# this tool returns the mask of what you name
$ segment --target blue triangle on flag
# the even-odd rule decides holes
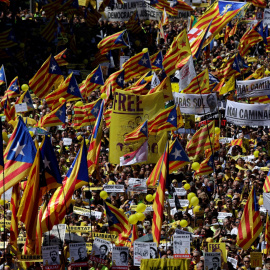
[[[116,79],[116,83],[122,88],[124,88],[124,68],[123,71],[118,75]]]
[[[207,165],[213,169],[214,171],[214,158],[212,154],[211,156],[207,164]]]
[[[150,59],[148,51],[147,53],[144,53],[142,57],[139,61],[138,64],[147,68],[151,69],[151,64]]]
[[[148,136],[148,121],[145,121],[142,126],[140,130],[141,134],[142,132],[147,138]]]
[[[99,113],[100,108],[102,100],[101,98],[94,106],[91,111],[91,115],[92,113],[96,119],[97,118]]]
[[[115,41],[114,44],[121,44],[125,46],[128,46],[124,39],[124,35],[126,32],[125,31],[119,35]]]
[[[55,114],[60,120],[61,122],[65,123],[66,119],[66,103],[62,106],[61,106]]]
[[[155,60],[152,65],[161,69],[163,69],[162,60],[163,62],[162,52],[160,51],[157,56]]]
[[[49,73],[52,74],[59,75],[63,75],[61,70],[58,64],[52,55],[50,59],[49,69]]]
[[[70,79],[69,84],[67,91],[67,93],[68,93],[77,97],[78,97],[82,98],[80,90],[77,84],[76,78],[75,78],[74,74],[72,74]]]
[[[176,106],[174,106],[174,107],[170,113],[168,117],[167,122],[171,123],[174,127],[177,127],[177,113]]]
[[[8,90],[10,90],[18,94],[20,94],[19,86],[18,82],[18,78],[16,78],[14,82],[10,86]]]
[[[184,161],[188,162],[190,161],[187,155],[182,146],[177,138],[176,139],[174,142],[169,155],[169,161]]]
[[[103,75],[100,64],[99,66],[93,75],[90,80],[91,83],[95,83],[100,85],[104,85]]]

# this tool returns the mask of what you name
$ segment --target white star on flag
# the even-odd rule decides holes
[[[63,111],[60,109],[58,112],[61,117],[63,112]]]
[[[233,65],[234,69],[236,67],[236,63],[234,63]]]
[[[94,79],[96,82],[99,77],[97,74]]]
[[[142,62],[144,65],[147,64],[148,59],[146,58],[142,58]]]
[[[143,126],[142,131],[145,132],[146,130],[145,126],[144,128]]]
[[[52,71],[56,70],[56,65],[52,65],[51,69]]]
[[[70,89],[70,92],[74,92],[75,88],[76,87],[72,86],[68,89]]]
[[[123,79],[121,78],[123,77],[119,77],[118,80],[119,83],[121,83]]]
[[[95,113],[96,114],[97,113],[99,109],[96,107],[93,109],[94,114]]]
[[[170,121],[174,121],[175,117],[173,115],[170,119]]]
[[[173,154],[172,154],[176,160],[177,157],[182,157],[181,153],[182,151],[183,150],[179,150],[175,148],[175,150]]]
[[[25,156],[23,152],[24,151],[22,151],[26,144],[24,145],[20,145],[18,141],[16,147],[11,150],[15,152],[15,159],[19,154]]]
[[[156,62],[156,64],[159,64],[160,63],[160,59],[157,59]]]
[[[29,103],[30,98],[29,98],[25,96],[24,98],[24,102]]]
[[[50,170],[50,166],[49,166],[50,162],[51,161],[47,160],[46,156],[44,160],[43,160],[45,168],[47,168],[47,166]]]

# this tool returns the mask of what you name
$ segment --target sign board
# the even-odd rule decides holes
[[[20,104],[15,104],[15,109],[17,113],[21,112],[25,112],[28,111],[27,104],[28,103],[22,103]]]
[[[124,190],[124,185],[104,185],[104,191],[108,192],[109,193],[122,193],[126,190]]]
[[[250,255],[250,263],[251,268],[262,267],[262,253],[260,252],[251,252]]]
[[[190,251],[190,235],[186,234],[175,234],[173,237],[173,246],[174,258],[188,259],[191,258]]]
[[[60,263],[59,250],[59,246],[57,245],[55,246],[48,246],[44,247],[43,245],[42,249],[43,265],[45,270],[60,269]]]

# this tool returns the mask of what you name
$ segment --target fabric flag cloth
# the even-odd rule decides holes
[[[44,178],[45,179],[42,178],[40,182],[40,188],[45,190],[46,191],[57,188],[58,187],[62,184],[62,179],[58,164],[56,157],[50,138],[46,135],[45,135],[42,142],[40,147],[41,151],[41,158],[43,162]]]
[[[30,88],[38,98],[43,98],[50,93],[51,90],[55,82],[62,76],[63,76],[62,72],[53,56],[50,56],[43,64],[36,74],[33,77],[29,82],[29,86]]]
[[[229,35],[231,30],[232,30],[233,27],[230,21],[226,26],[225,30],[224,43],[225,45],[228,41]]]
[[[124,88],[125,72],[125,70],[123,69],[120,70],[110,75],[107,79],[104,84],[105,85],[101,87],[101,93],[105,93],[108,86],[109,87],[111,88],[111,94],[113,94],[115,90],[115,89]]]
[[[155,88],[156,87],[160,84],[160,81],[158,77],[154,71],[153,74],[151,82],[151,89]]]
[[[10,29],[9,29],[5,31],[0,33],[0,49],[4,49],[13,47],[14,46],[18,45],[18,43],[15,36],[14,31],[11,27]]]
[[[172,143],[169,148],[169,158],[168,156],[169,163],[169,167],[168,169],[170,174],[179,169],[190,163],[190,161],[187,155],[182,146],[177,138],[176,139],[176,140],[172,142]],[[161,165],[163,160],[163,156],[161,156],[147,180],[146,184],[152,186],[156,185],[159,176]]]
[[[196,73],[193,62],[193,58],[194,57],[190,56],[187,63],[183,66],[181,70],[180,70],[178,75],[179,77],[175,76],[178,78],[179,78],[179,91],[181,91],[188,87],[188,86],[191,82],[196,76]]]
[[[128,39],[129,38],[124,36],[127,35],[128,35],[126,30],[119,32],[112,35],[104,38],[98,43],[97,47],[100,51],[101,54],[105,54],[110,51],[113,50],[123,48],[129,46]],[[127,39],[127,41],[124,40]]]
[[[269,32],[268,25],[266,25],[263,32],[263,37],[264,43],[267,47],[268,43],[267,38],[269,36]]]
[[[125,81],[128,81],[132,79],[130,78],[137,77],[144,74],[152,69],[151,65],[150,56],[149,58],[149,53],[148,51],[146,52],[141,52],[135,55],[128,60],[123,64],[123,67],[125,71]]]
[[[3,98],[4,100],[7,95],[9,98],[13,98],[16,97],[20,95],[20,87],[18,77],[15,77],[11,82],[7,89],[5,93],[5,96]]]
[[[8,83],[7,82],[4,68],[4,65],[2,65],[0,69],[0,85]]]
[[[16,104],[26,103],[27,105],[28,110],[34,109],[34,107],[31,95],[30,94],[29,90],[28,90],[24,92],[20,97],[18,101],[16,101]]]
[[[203,161],[200,165],[199,170],[198,169],[195,173],[195,175],[199,176],[204,175],[208,175],[212,173],[213,173],[214,169],[214,157],[211,153],[211,155]]]
[[[135,225],[132,225],[132,229],[131,233],[129,237],[131,243],[132,245],[134,241],[139,238],[138,233],[138,231],[137,224],[133,224]]]
[[[193,11],[193,8],[183,1],[179,0],[173,0],[172,3],[172,8],[179,10],[192,11]]]
[[[167,76],[173,75],[177,68],[179,69],[185,65],[191,55],[191,51],[188,39],[186,30],[184,30],[176,37],[175,37],[169,49],[165,55],[163,59],[163,65],[165,72]]]
[[[235,75],[233,75],[223,86],[220,90],[219,93],[219,95],[223,95],[229,93],[227,92],[234,91],[235,89]]]
[[[70,100],[77,100],[82,98],[82,96],[75,77],[73,73],[71,73],[59,86],[57,89],[46,96],[46,102],[49,108],[52,110],[56,109],[57,107],[61,105],[61,101],[58,99],[63,98],[67,101]]]
[[[262,231],[263,227],[262,222],[260,218],[260,214],[259,207],[256,195],[256,192],[253,186],[249,194],[249,196],[244,209],[238,229],[237,240],[237,245],[243,249],[246,250],[250,248],[252,244],[260,234]]]
[[[151,5],[162,12],[165,9],[169,15],[173,16],[177,16],[178,12],[177,9],[175,9],[171,7],[169,2],[166,0],[150,0],[150,5]]]
[[[4,113],[6,117],[6,121],[9,122],[10,120],[14,120],[15,118],[15,106],[11,106],[10,100],[9,100],[8,96],[7,96],[4,102],[4,106],[3,104],[4,109]]]
[[[160,22],[161,22],[161,26],[159,27],[165,26],[169,24],[169,21],[166,11],[165,7],[163,10],[162,16]]]
[[[35,158],[36,152],[36,148],[29,132],[21,117],[19,119],[10,138],[4,154],[4,180],[3,177],[3,169],[0,173],[0,194],[3,194],[4,190],[7,190],[12,187],[28,175]]]
[[[164,202],[165,197],[166,181],[168,170],[168,162],[169,148],[168,143],[167,143],[163,156],[162,163],[160,164],[160,168],[159,170],[160,172],[158,176],[159,184],[157,188],[156,195],[156,196],[153,203],[153,218],[152,229],[153,241],[157,243],[158,246],[160,242],[161,233],[161,229],[163,220]]]
[[[270,191],[270,169],[269,171],[266,178],[264,183],[263,190],[264,192],[269,193]]]
[[[101,143],[102,135],[103,116],[104,108],[104,101],[103,99],[99,110],[99,111],[94,128],[92,134],[88,151],[87,156],[87,161],[88,171],[91,176],[93,172],[94,172],[98,163],[99,156]]]
[[[170,77],[165,77],[161,83],[157,86],[149,91],[148,91],[147,95],[161,91],[163,93],[164,99],[165,102],[169,102],[173,100],[171,84]]]
[[[2,123],[0,123],[0,170],[3,170],[4,166],[4,158],[3,153],[4,153],[3,149],[4,151],[3,144],[3,136],[2,132],[3,128],[2,127]]]
[[[37,124],[37,126],[42,127],[48,127],[61,125],[65,124],[66,120],[66,104],[64,101],[60,106],[51,112],[52,113],[47,114],[41,118]]]
[[[142,138],[148,138],[148,121],[146,121],[141,125],[140,125],[132,132],[127,134],[125,137],[124,141],[127,142],[134,142],[140,140]]]
[[[163,65],[162,64],[163,60],[163,56],[161,51],[158,51],[157,53],[151,56],[150,55],[151,66],[152,64],[152,69],[163,69]]]
[[[59,66],[63,66],[68,65],[68,63],[66,59],[67,57],[67,49],[65,49],[59,53],[55,56],[54,57],[54,58],[58,64]]]
[[[136,34],[140,33],[142,29],[141,27],[140,20],[138,15],[138,11],[136,10],[135,10],[131,17],[129,19],[127,23],[126,22],[126,26],[127,30],[135,34]]]
[[[51,198],[48,204],[46,209],[43,214],[41,223],[42,231],[43,233],[47,231],[52,229],[53,226],[61,223],[66,214],[71,202],[72,197],[74,190],[88,184],[89,180],[87,168],[87,162],[86,155],[87,151],[84,140],[79,151],[63,181],[63,185],[57,188],[57,189]]]
[[[47,24],[40,32],[40,34],[46,41],[51,42],[56,38],[57,30],[58,26],[58,22],[56,18],[54,17],[52,18],[51,18]]]
[[[17,217],[17,213],[19,208],[20,202],[20,183],[15,184],[12,189],[11,202],[10,201],[12,215],[11,218],[10,237],[10,243],[17,251],[17,245],[18,231],[18,227],[19,221]]]
[[[130,232],[131,230],[130,224],[129,224],[127,216],[117,208],[106,201],[105,202],[105,208],[108,221],[109,229],[110,229],[110,233],[118,235],[119,234],[123,232],[126,233]]]
[[[198,130],[193,136],[191,140],[187,143],[186,149],[188,156],[193,158],[194,160],[201,159],[203,156],[205,150],[207,149],[211,149],[211,144],[213,143],[214,139],[214,135],[215,125],[214,121],[212,121],[206,125]]]
[[[125,154],[124,156],[120,157],[120,166],[124,166],[131,165],[133,164],[142,162],[147,161],[148,151],[148,140],[146,140],[138,149],[130,153]]]

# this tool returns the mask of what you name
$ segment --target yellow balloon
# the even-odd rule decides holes
[[[153,197],[151,194],[148,194],[146,197],[146,201],[151,202],[152,202],[154,198]]]
[[[200,210],[200,206],[198,205],[193,208],[193,213],[198,213]]]
[[[0,199],[0,205],[4,205],[4,200]]]
[[[191,189],[190,188],[190,183],[189,185],[188,183],[184,185],[184,189],[187,190]]]
[[[2,132],[2,137],[5,142],[8,143],[9,139],[6,132]]]
[[[77,101],[79,102],[76,102],[75,106],[78,107],[79,107],[83,106],[83,102],[81,101]]]
[[[27,91],[29,88],[30,87],[26,84],[23,84],[21,87],[22,91]]]
[[[155,199],[156,195],[156,193],[153,194],[153,199]]]
[[[80,134],[77,138],[77,140],[81,141],[83,138]]]
[[[213,238],[209,237],[206,239],[207,244],[208,243],[212,243],[213,242]]]
[[[60,103],[64,103],[66,101],[65,98],[60,98],[59,101]]]
[[[142,213],[136,213],[136,215],[139,221],[143,221],[145,219],[145,215]]]
[[[255,151],[254,152],[254,157],[257,158],[259,154],[259,151],[257,150]]]
[[[258,203],[260,206],[263,205],[263,198],[260,198],[258,202]]]
[[[200,164],[198,162],[194,162],[192,165],[192,169],[196,171],[200,168]]]
[[[199,199],[195,196],[191,198],[190,203],[191,205],[195,207],[196,206],[199,204]]]
[[[101,191],[100,193],[100,197],[104,200],[108,198],[108,193],[105,191]]]
[[[108,185],[115,185],[115,182],[114,181],[110,181],[109,180]]]
[[[129,219],[129,223],[133,224],[133,225],[137,223],[138,221],[138,216],[137,218],[136,214],[134,214],[130,216]]]
[[[106,93],[102,93],[100,97],[103,99],[106,99],[107,97]]]
[[[180,226],[183,227],[187,227],[188,223],[186,220],[181,220],[180,222]]]
[[[196,194],[192,192],[188,194],[187,197],[187,198],[190,202],[192,198],[196,196]]]
[[[136,211],[139,213],[141,213],[145,211],[146,207],[147,206],[143,203],[139,203],[137,206]]]
[[[20,48],[24,48],[25,46],[25,44],[24,43],[20,43]]]
[[[148,48],[144,48],[142,51],[143,53],[147,53],[148,52]]]
[[[219,127],[215,127],[215,134],[220,134],[220,128]]]

